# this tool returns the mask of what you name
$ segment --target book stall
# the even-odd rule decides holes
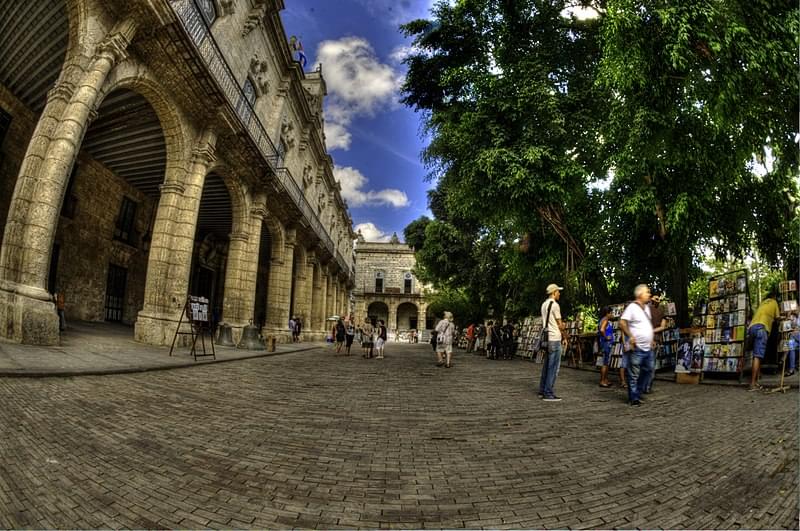
[[[787,357],[790,352],[794,351],[796,356],[800,348],[800,319],[798,319],[798,300],[797,283],[794,279],[789,281],[784,281],[779,284],[780,304],[779,336],[778,351],[782,359],[781,364],[781,378],[779,386],[775,391],[785,392],[789,388],[784,385],[784,374],[787,368]],[[794,363],[798,363],[797,358]]]
[[[751,359],[751,354],[745,351],[745,345],[749,304],[747,272],[742,269],[710,277],[708,299],[705,315],[705,330],[702,369],[702,373],[719,373],[738,374],[740,378]]]
[[[583,346],[581,336],[583,332],[584,322],[580,320],[568,321],[565,324],[565,335],[567,339],[567,345],[564,354],[569,366],[573,366],[578,367],[582,365],[583,361]]]
[[[655,370],[668,369],[673,369],[676,365],[678,343],[680,339],[681,332],[676,325],[676,318],[677,312],[675,302],[663,302],[660,304],[664,307],[665,313],[664,317],[667,322],[667,328],[661,332],[657,339],[658,344],[656,350]]]
[[[543,328],[543,319],[540,317],[527,317],[523,321],[517,337],[517,350],[516,355],[531,360],[539,349],[539,345]]]

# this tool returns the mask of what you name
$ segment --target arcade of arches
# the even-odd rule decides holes
[[[98,0],[0,1],[0,208],[0,338],[23,343],[58,344],[60,332],[52,294],[64,294],[66,320],[111,321],[134,325],[135,339],[152,344],[170,344],[188,294],[208,297],[213,321],[231,323],[235,338],[251,320],[266,334],[285,341],[289,316],[301,317],[308,337],[324,335],[327,315],[349,312],[349,292],[354,282],[351,220],[332,174],[332,161],[325,150],[321,116],[324,82],[320,72],[305,73],[291,60],[275,7],[245,41],[241,33],[248,15],[244,0],[234,0],[227,11],[206,19],[205,50],[218,46],[212,35],[233,48],[224,56],[235,58],[222,75],[211,70],[181,17],[198,16],[188,0],[136,0],[111,7]],[[237,77],[235,89],[218,81],[226,71]],[[269,57],[255,71],[250,56]],[[238,86],[258,86],[252,97]],[[280,143],[280,158],[268,151]]]

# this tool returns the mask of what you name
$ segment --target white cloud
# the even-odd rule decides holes
[[[351,142],[351,136],[347,128],[356,116],[373,116],[379,111],[396,106],[403,75],[388,64],[381,63],[368,41],[362,38],[352,36],[320,42],[317,52],[317,62],[321,64],[328,91],[325,113],[326,125],[325,130],[328,149],[349,149]]]
[[[353,228],[356,233],[360,231],[362,235],[367,242],[373,242],[386,243],[390,241],[391,235],[386,233],[381,230],[372,222],[367,222],[358,224]]]
[[[334,166],[334,178],[341,183],[341,195],[347,201],[350,206],[377,206],[386,205],[398,208],[409,206],[409,201],[405,192],[397,189],[370,190],[366,192],[363,188],[368,184],[368,179],[358,170],[352,167],[346,166]]]
[[[421,53],[421,49],[417,47],[408,45],[401,45],[394,48],[390,53],[389,57],[391,61],[397,64],[402,64],[403,60],[412,55]]]

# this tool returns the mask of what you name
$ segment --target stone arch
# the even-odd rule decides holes
[[[127,59],[115,67],[110,73],[98,96],[97,108],[107,96],[117,89],[127,89],[136,92],[146,99],[156,113],[162,128],[166,149],[166,161],[165,182],[175,182],[180,183],[184,178],[186,170],[186,161],[190,160],[189,153],[192,143],[192,134],[188,121],[167,91],[157,79],[148,67],[132,59]]]
[[[387,323],[387,327],[390,326],[388,322],[389,316],[389,305],[385,302],[381,300],[372,300],[367,306],[367,317],[371,319],[374,325],[380,319]]]
[[[206,176],[215,174],[221,177],[230,197],[231,205],[232,231],[248,234],[250,233],[249,220],[249,210],[250,202],[248,198],[247,190],[238,177],[227,165],[221,162],[217,162],[208,169]]]
[[[418,322],[419,308],[417,304],[409,301],[404,301],[397,305],[396,314],[396,323],[392,323],[396,328],[398,330],[408,330],[417,329],[419,325]]]
[[[268,213],[264,218],[262,230],[268,229],[271,243],[271,259],[278,262],[283,262],[285,258],[285,246],[286,236],[284,227],[278,219]]]

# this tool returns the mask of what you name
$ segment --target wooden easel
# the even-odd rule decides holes
[[[215,354],[215,350],[209,316],[208,305],[208,300],[203,297],[188,296],[185,304],[174,335],[169,355],[172,356],[176,340],[179,335],[190,335],[192,339],[190,353],[194,358],[196,362],[199,357],[212,357],[216,359]],[[190,332],[181,331],[181,326],[185,316],[190,327]],[[211,346],[211,353],[207,352],[205,344],[205,336],[208,332]],[[202,348],[202,353],[198,353],[196,345],[198,339],[200,339]]]

